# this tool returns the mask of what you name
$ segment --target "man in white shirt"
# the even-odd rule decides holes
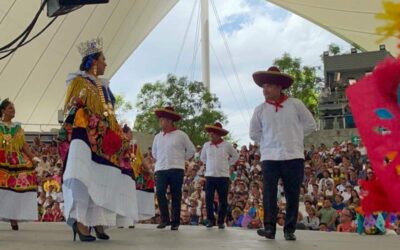
[[[182,191],[182,186],[184,175],[185,160],[192,158],[195,152],[195,148],[186,133],[176,128],[174,122],[179,121],[182,117],[171,107],[166,107],[164,108],[156,109],[155,113],[159,120],[159,124],[162,130],[155,136],[152,147],[152,154],[155,160],[156,190],[157,199],[160,211],[161,219],[161,223],[156,227],[161,229],[171,225],[171,230],[178,230],[180,223],[180,218]],[[169,186],[172,198],[172,204],[171,219],[170,217],[168,207],[168,201],[166,195],[166,191]]]
[[[278,209],[277,208],[277,186],[279,178],[283,179],[286,201],[287,199],[284,232],[284,238],[287,240],[297,240],[294,234],[298,213],[300,187],[304,174],[304,146],[303,141],[305,136],[316,130],[316,123],[311,113],[300,100],[293,98],[289,98],[281,91],[290,87],[293,82],[293,78],[287,74],[281,73],[277,67],[271,67],[266,71],[259,71],[254,73],[253,78],[256,84],[263,88],[263,92],[266,101],[260,105],[256,107],[250,125],[250,138],[260,145],[264,188],[263,192],[264,196],[263,202],[264,208],[264,229],[260,229],[256,232],[261,236],[271,239],[275,239],[276,226]]]
[[[206,228],[211,228],[215,225],[214,206],[214,195],[216,190],[218,194],[218,226],[221,230],[225,228],[224,222],[226,217],[228,205],[227,196],[228,196],[230,179],[229,170],[230,166],[235,164],[239,157],[238,153],[234,148],[231,143],[225,141],[221,138],[229,133],[223,128],[221,124],[218,122],[213,125],[206,125],[205,128],[209,135],[210,141],[205,143],[201,152],[200,160],[206,165],[206,170],[205,174],[206,180],[206,203],[208,223]]]

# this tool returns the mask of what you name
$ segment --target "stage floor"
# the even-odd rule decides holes
[[[107,230],[111,238],[110,242],[97,240],[90,243],[72,242],[72,231],[63,223],[20,223],[20,231],[12,231],[8,223],[0,223],[0,250],[37,250],[50,249],[63,250],[67,249],[126,250],[130,249],[139,250],[151,250],[155,249],[170,250],[192,250],[219,249],[242,250],[254,249],[281,250],[314,250],[342,250],[346,249],[353,250],[384,250],[399,249],[400,243],[400,235],[369,236],[346,233],[333,233],[305,231],[297,230],[296,235],[298,240],[294,242],[284,241],[282,230],[278,230],[276,240],[268,240],[257,235],[255,230],[246,230],[235,228],[228,228],[222,231],[216,228],[208,229],[202,226],[181,226],[178,231],[172,231],[168,229],[155,229],[155,225],[137,225],[135,229],[111,229]]]

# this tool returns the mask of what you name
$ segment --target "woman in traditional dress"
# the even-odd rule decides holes
[[[36,192],[37,188],[35,171],[33,162],[40,162],[39,158],[34,156],[25,140],[24,133],[20,123],[11,121],[15,116],[15,108],[13,103],[6,98],[0,105],[0,195],[0,219],[10,221],[12,230],[18,230],[18,226],[17,221],[33,221],[38,219],[38,212],[36,200],[38,196]]]
[[[70,74],[67,80],[68,88],[65,103],[65,108],[67,115],[64,128],[61,132],[62,136],[69,144],[69,150],[64,163],[65,167],[63,178],[63,189],[65,205],[65,216],[68,220],[67,223],[73,226],[74,240],[77,232],[81,241],[93,241],[97,238],[108,241],[109,237],[104,231],[104,226],[129,226],[139,219],[135,183],[130,170],[126,171],[121,165],[121,154],[124,150],[124,140],[122,131],[117,122],[114,112],[115,99],[110,90],[108,81],[98,77],[104,74],[107,65],[102,50],[102,39],[95,39],[80,44],[78,48],[83,58],[78,72]],[[95,229],[96,237],[90,235],[90,228]],[[64,142],[64,146],[62,151],[66,151]]]
[[[139,146],[134,139],[132,130],[125,124],[122,129],[125,144],[121,153],[121,168],[125,169],[125,171],[130,171],[135,181],[136,186],[134,188],[137,190],[139,219],[142,220],[146,220],[152,218],[155,214],[155,210],[154,189],[155,185],[154,172],[154,168],[149,160],[144,158],[142,154]],[[133,228],[134,226],[129,227]]]

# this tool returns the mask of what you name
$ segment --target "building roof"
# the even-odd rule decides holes
[[[324,63],[325,71],[329,72],[330,71],[338,72],[342,71],[357,70],[372,70],[377,63],[387,57],[391,56],[389,52],[384,50],[382,51],[376,51],[359,53],[338,55],[332,56],[324,56]]]

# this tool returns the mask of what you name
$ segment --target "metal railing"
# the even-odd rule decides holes
[[[338,129],[355,128],[355,124],[349,120],[346,120],[347,117],[348,119],[353,118],[351,114],[345,114],[345,115],[325,116],[321,117],[319,120],[319,129],[322,130],[334,129]]]
[[[21,123],[23,129],[27,132],[50,132],[58,130],[62,127],[61,126],[60,124],[44,124],[26,123]]]

